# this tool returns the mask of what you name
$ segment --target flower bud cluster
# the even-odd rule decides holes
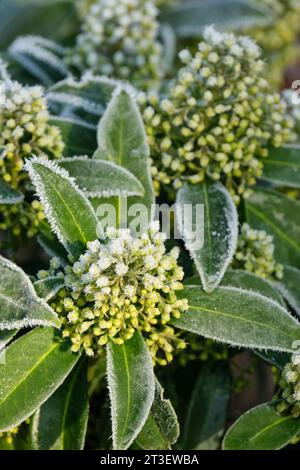
[[[293,417],[298,418],[300,417],[300,349],[298,345],[291,357],[291,361],[285,366],[283,370],[281,379],[279,384],[281,388],[280,397],[284,400],[279,403],[278,407],[278,411],[283,412],[289,411]]]
[[[84,18],[85,16],[88,12],[92,5],[96,4],[99,0],[78,0],[78,9],[81,17]],[[155,5],[159,8],[172,5],[173,4],[177,4],[179,0],[155,0]]]
[[[286,116],[286,107],[278,94],[271,92],[268,83],[262,76],[264,64],[260,57],[260,50],[253,41],[246,37],[237,37],[231,34],[217,32],[213,27],[207,27],[203,33],[204,41],[199,43],[197,52],[193,57],[188,50],[181,51],[180,56],[183,66],[163,99],[152,96],[141,95],[138,99],[143,110],[143,115],[152,152],[153,164],[152,171],[158,193],[160,185],[168,186],[172,184],[174,188],[179,188],[185,180],[197,184],[208,178],[212,180],[222,180],[238,203],[242,194],[245,198],[249,193],[249,189],[262,173],[263,161],[268,155],[268,146],[272,145],[278,147],[289,139],[293,121]]]
[[[263,278],[270,279],[282,279],[283,275],[283,265],[277,263],[274,257],[274,249],[275,249],[272,236],[263,230],[257,230],[253,229],[245,222],[242,226],[237,248],[233,262],[233,268],[242,269],[253,273]]]
[[[138,87],[147,88],[157,85],[162,77],[162,49],[158,39],[158,33],[159,25],[157,21],[158,11],[154,0],[97,0],[91,4],[85,16],[82,26],[82,31],[78,36],[75,48],[71,50],[67,60],[69,64],[80,70],[90,69],[95,73],[129,81]]]
[[[58,295],[51,304],[61,319],[63,337],[71,339],[71,350],[76,352],[83,348],[88,356],[93,356],[103,349],[109,340],[119,345],[130,339],[136,330],[140,331],[145,338],[154,362],[163,366],[172,360],[174,351],[178,348],[184,348],[185,344],[169,323],[172,318],[179,318],[182,312],[188,308],[187,301],[178,299],[177,292],[182,289],[183,269],[177,265],[178,249],[174,248],[166,254],[163,235],[159,231],[159,225],[154,223],[142,237],[137,239],[133,238],[127,229],[116,230],[112,228],[107,229],[105,241],[96,240],[87,244],[87,249],[73,265],[65,267],[65,287]]]
[[[179,364],[184,367],[188,363],[195,361],[200,361],[204,362],[209,360],[218,361],[224,361],[228,359],[228,347],[223,344],[215,342],[214,340],[201,337],[198,335],[191,333],[186,333],[183,337],[186,344],[186,349],[182,351],[178,350],[177,352]]]
[[[42,88],[37,86],[32,87],[22,86],[19,82],[3,79],[0,83],[0,145],[2,149],[0,157],[0,178],[12,188],[25,194],[28,189],[28,179],[23,169],[25,158],[33,154],[42,155],[52,158],[60,157],[64,146],[59,129],[49,123],[49,115],[46,102]],[[1,205],[1,217],[0,221],[2,229],[11,230],[19,235],[23,227],[29,236],[36,231],[36,227],[42,217],[40,204],[36,201],[32,203],[25,202],[15,205]]]
[[[45,219],[45,216],[42,205],[38,200],[34,200],[31,202],[24,201],[19,204],[0,205],[0,230],[7,231],[11,233],[13,237],[19,238],[24,232],[29,239],[37,233],[40,222]]]

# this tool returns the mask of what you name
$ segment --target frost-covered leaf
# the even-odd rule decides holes
[[[154,203],[154,194],[150,172],[149,148],[147,143],[147,139],[143,123],[138,109],[132,97],[123,88],[117,93],[115,93],[107,108],[98,126],[98,149],[93,158],[111,161],[129,170],[141,183],[145,192],[143,197],[129,197],[127,203],[128,208],[134,204],[143,204],[148,210],[148,215],[150,216],[151,205]],[[119,197],[119,213],[122,213],[122,202]]]
[[[275,259],[284,264],[300,267],[300,202],[292,199],[278,192],[265,189],[256,189],[252,194],[250,198],[245,201],[247,223],[252,227],[258,229],[265,230],[274,237],[275,251]]]
[[[75,257],[79,256],[86,246],[86,242],[97,239],[97,227],[100,231],[95,213],[90,203],[65,170],[59,167],[54,163],[42,158],[32,158],[26,162],[26,168],[35,187],[38,195],[44,207],[45,213],[53,231],[67,251]]]
[[[295,268],[291,266],[284,266],[284,275],[282,280],[275,283],[275,285],[288,303],[293,309],[298,316],[300,316],[300,270]]]
[[[279,185],[295,188],[300,188],[300,144],[291,144],[280,148],[270,148],[268,156],[264,161],[263,173],[261,178]]]
[[[54,326],[59,326],[60,324],[56,314],[45,301],[41,299],[37,296],[33,286],[26,274],[17,266],[8,260],[0,256],[0,329],[6,329],[10,330],[18,328],[22,328],[39,325]]]
[[[41,407],[35,414],[31,423],[32,439],[35,448],[39,450],[83,450],[87,426],[89,402],[88,397],[87,370],[87,365],[86,361],[82,361],[75,366],[71,373],[56,391]]]
[[[231,387],[230,374],[228,368],[222,365],[217,368],[208,363],[201,368],[195,385],[192,392],[184,425],[182,442],[180,444],[180,448],[189,450],[203,448],[202,445],[211,438],[215,436],[224,429],[227,417],[227,410],[229,402]]]
[[[51,276],[44,279],[39,280],[35,282],[34,283],[34,287],[37,294],[40,297],[47,301],[51,299],[64,285],[64,279],[62,279],[58,277]]]
[[[295,419],[290,415],[284,416],[276,411],[276,403],[269,402],[258,406],[244,413],[229,429],[224,437],[223,446],[223,450],[276,450],[285,447],[293,438],[299,434],[300,430],[300,419]]]
[[[220,283],[225,272],[233,257],[236,247],[238,232],[238,221],[236,209],[229,194],[222,184],[218,183],[204,183],[197,185],[186,184],[179,190],[176,201],[176,215],[178,226],[185,242],[186,247],[189,251],[199,273],[203,287],[206,292],[210,292]],[[200,231],[203,230],[203,245],[198,246],[198,241]],[[203,207],[203,213],[199,210],[201,204]],[[190,206],[193,211],[188,212]]]
[[[61,116],[50,117],[49,122],[53,125],[59,127],[64,143],[64,153],[66,156],[81,155],[86,155],[91,156],[97,148],[96,131],[96,126],[89,124],[82,120]]]
[[[237,269],[229,269],[225,274],[220,285],[225,286],[230,286],[252,291],[256,292],[275,301],[284,306],[286,305],[281,295],[269,281],[258,276],[250,272]],[[196,275],[189,278],[184,281],[184,285],[200,285],[200,279],[198,275]]]
[[[153,403],[149,415],[145,424],[141,431],[135,440],[134,444],[137,448],[147,450],[159,450],[170,449],[172,444],[173,444],[177,441],[179,434],[179,423],[174,409],[170,401],[164,398],[164,390],[156,378],[155,383],[155,393]]]
[[[48,86],[66,77],[69,73],[69,72],[63,60],[66,50],[65,48],[55,42],[40,36],[23,36],[17,38],[11,45],[8,51],[11,58],[12,58],[24,68],[28,73],[34,77],[41,83]]]
[[[110,342],[107,351],[107,368],[108,384],[111,403],[111,407],[113,438],[113,448],[116,450],[125,450],[130,446],[143,427],[149,414],[154,398],[155,384],[153,371],[152,360],[143,338],[139,332],[135,332],[132,338],[120,346]]]
[[[254,349],[267,349],[291,352],[293,341],[300,340],[300,323],[295,319],[278,303],[257,293],[233,287],[218,287],[210,294],[205,293],[199,286],[187,286],[180,293],[180,298],[187,298],[189,305],[189,310],[181,315],[181,318],[172,320],[173,326],[222,342]]]
[[[74,2],[70,0],[33,0],[2,0],[0,3],[0,46],[3,51],[19,36],[29,34],[35,34],[59,40],[65,39],[73,32],[77,25],[77,15]]]
[[[21,202],[24,198],[23,194],[19,192],[12,188],[1,179],[0,180],[0,204],[16,204]]]
[[[87,73],[79,80],[70,77],[56,84],[50,88],[47,94],[47,99],[50,109],[53,114],[76,120],[83,121],[90,125],[97,126],[100,118],[103,114],[112,96],[114,90],[119,85],[118,81],[106,77],[98,76],[94,76],[90,73]]]
[[[108,161],[92,159],[78,156],[60,160],[59,165],[66,169],[71,177],[75,178],[78,185],[85,193],[89,197],[107,197],[116,195],[121,196],[128,196],[137,195],[142,196],[144,193],[144,188],[137,178],[125,168]]]
[[[230,270],[226,272],[222,281],[222,285],[236,287],[257,292],[275,301],[284,306],[286,305],[282,297],[268,280],[261,278],[261,277],[249,272],[241,270]]]
[[[25,420],[55,392],[75,365],[80,356],[71,352],[68,344],[59,341],[55,339],[55,331],[51,328],[37,328],[24,335],[8,346],[6,350],[5,363],[0,366],[0,431],[5,431],[17,425]]]
[[[177,35],[181,38],[187,38],[200,37],[205,26],[213,24],[219,29],[241,30],[247,28],[269,24],[272,20],[272,15],[271,11],[265,8],[255,1],[247,0],[190,0],[176,5],[164,10],[159,21],[168,23],[173,27]]]

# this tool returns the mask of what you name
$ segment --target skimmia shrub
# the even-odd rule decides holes
[[[295,92],[277,93],[275,88],[283,76],[282,55],[296,57],[296,39],[300,9],[297,1],[217,0],[173,0],[79,0],[75,6],[59,0],[48,4],[28,1],[19,9],[14,2],[15,28],[1,30],[7,18],[0,2],[0,33],[8,67],[1,63],[0,100],[0,234],[0,352],[0,449],[55,450],[111,449],[152,450],[185,449],[268,450],[300,445],[300,229],[299,112]],[[248,378],[262,390],[265,402],[253,407]],[[241,415],[235,400],[241,392],[248,411]],[[31,26],[23,26],[21,16],[30,10]],[[30,251],[25,249],[26,238],[33,236]]]

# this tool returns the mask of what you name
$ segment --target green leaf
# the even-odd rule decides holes
[[[113,439],[113,448],[117,450],[125,450],[131,445],[142,429],[146,421],[151,408],[154,397],[155,384],[153,371],[152,360],[141,334],[136,331],[132,338],[120,346],[110,342],[107,349],[107,366],[108,384],[111,404]]]
[[[67,76],[69,72],[63,60],[66,53],[66,49],[60,45],[50,40],[43,37],[30,35],[19,37],[13,42],[9,48],[9,56],[12,58],[24,69],[32,76],[36,78],[38,81],[46,86],[49,86]]]
[[[95,213],[90,203],[65,170],[61,169],[54,163],[41,158],[32,158],[26,162],[26,168],[35,187],[38,195],[44,207],[45,213],[53,231],[57,236],[59,240],[69,253],[75,257],[79,256],[85,248],[88,241],[92,241],[96,239],[100,229]]]
[[[272,19],[272,13],[267,9],[260,6],[257,2],[244,0],[201,0],[190,0],[180,4],[176,5],[163,11],[159,21],[168,23],[173,27],[177,35],[181,38],[187,38],[200,37],[205,26],[213,24],[220,30],[236,30],[247,29],[252,27],[265,25],[271,23]]]
[[[135,176],[143,186],[145,192],[143,197],[132,197],[128,198],[127,205],[128,209],[133,204],[142,204],[148,209],[148,216],[151,212],[151,205],[154,204],[154,194],[150,172],[149,148],[147,143],[147,139],[143,123],[138,109],[134,101],[126,91],[122,90],[116,95],[115,93],[99,123],[98,132],[98,149],[93,158],[111,161],[125,168]],[[119,209],[118,213],[121,218],[122,215],[122,201],[119,197]]]
[[[260,293],[262,295],[271,299],[285,307],[285,303],[282,297],[269,281],[258,276],[253,273],[241,270],[230,270],[226,272],[226,273],[222,281],[222,285],[235,287]]]
[[[64,150],[64,154],[68,156],[79,155],[86,155],[91,156],[97,148],[96,131],[96,126],[86,123],[85,121],[73,118],[56,116],[49,119],[49,123],[55,126],[59,127],[65,145]]]
[[[1,256],[0,257],[0,329],[6,329],[10,330],[14,329],[40,325],[59,327],[60,323],[56,314],[45,301],[39,298],[36,294],[33,286],[31,282],[24,272],[18,266]]]
[[[189,303],[189,310],[183,313],[179,319],[171,320],[174,326],[218,341],[252,349],[268,349],[291,352],[293,341],[300,339],[300,324],[280,305],[272,300],[265,297],[260,294],[234,287],[219,287],[212,294],[207,294],[197,286],[187,286],[180,293],[180,298],[187,298]]]
[[[6,362],[0,368],[0,431],[4,431],[19,424],[25,420],[52,395],[61,384],[72,369],[76,363],[80,356],[71,352],[68,344],[55,340],[55,331],[51,328],[37,328],[24,335],[7,347],[6,352]]]
[[[136,195],[143,196],[144,192],[144,188],[136,177],[125,168],[117,165],[112,162],[102,160],[90,159],[86,157],[72,157],[74,158],[63,159],[59,161],[59,165],[66,169],[71,177],[75,178],[78,185],[85,193],[89,197],[107,197],[116,195],[121,196],[129,196]]]
[[[229,194],[222,184],[218,183],[207,184],[206,182],[198,185],[194,185],[186,184],[179,190],[176,201],[176,213],[178,226],[185,242],[186,247],[189,251],[199,273],[203,287],[206,292],[210,292],[220,283],[225,272],[232,259],[236,248],[238,233],[238,221],[236,209]],[[186,215],[188,205],[193,209]],[[200,211],[199,205],[203,205],[203,212]],[[203,233],[202,237],[198,234],[203,228]],[[198,241],[201,237],[202,247]],[[198,211],[199,217],[196,216]]]
[[[235,287],[256,292],[277,302],[283,306],[285,306],[285,303],[281,295],[273,286],[269,281],[258,276],[250,272],[237,269],[231,269],[226,272],[222,280],[221,285]],[[200,285],[200,279],[198,275],[196,275],[189,278],[184,281],[184,285]]]
[[[230,374],[228,369],[223,365],[216,368],[209,364],[205,364],[205,366],[201,369],[197,380],[192,392],[189,404],[183,432],[183,439],[179,448],[186,449],[199,449],[207,441],[221,432],[224,428],[227,417],[227,410],[229,402],[230,392]]]
[[[17,191],[12,188],[1,179],[0,180],[0,204],[16,204],[22,202],[24,198],[23,194]]]
[[[263,179],[279,185],[296,188],[300,188],[300,145],[296,144],[292,144],[279,148],[270,148],[268,157],[264,161],[263,173],[261,177]]]
[[[33,284],[36,292],[39,297],[44,299],[44,300],[48,301],[56,295],[64,286],[64,279],[57,277],[53,276],[49,276],[49,277],[37,281]]]
[[[87,426],[89,403],[88,398],[87,369],[87,365],[86,361],[82,361],[76,365],[71,373],[60,387],[56,391],[41,407],[34,415],[32,423],[32,439],[34,447],[39,450],[83,450]]]
[[[85,122],[96,127],[108,104],[116,87],[120,85],[118,81],[105,77],[99,77],[89,74],[85,74],[79,81],[71,77],[57,83],[50,88],[47,94],[47,99],[51,112],[56,115]]]
[[[141,431],[135,440],[134,444],[140,449],[151,450],[158,450],[171,449],[171,445],[177,441],[179,434],[179,425],[176,414],[170,400],[164,399],[164,390],[157,380],[155,382],[155,391],[154,400],[149,415],[145,424]]]
[[[44,36],[59,40],[67,38],[77,25],[77,16],[74,4],[71,0],[44,0],[2,0],[0,3],[0,39],[1,49],[4,50],[9,46],[16,37],[27,34],[41,34]]]
[[[276,403],[269,402],[256,407],[243,414],[229,429],[224,437],[223,446],[223,450],[275,450],[280,449],[288,445],[292,438],[299,434],[300,430],[300,419],[296,419],[289,415],[284,416],[276,411]]]
[[[300,202],[294,200],[278,192],[270,190],[257,189],[253,191],[251,197],[245,201],[246,214],[247,222],[256,229],[265,230],[274,237],[275,251],[275,259],[281,263],[300,267]]]
[[[284,266],[284,275],[281,281],[276,282],[276,286],[288,303],[300,317],[300,270],[295,268],[291,266]]]

